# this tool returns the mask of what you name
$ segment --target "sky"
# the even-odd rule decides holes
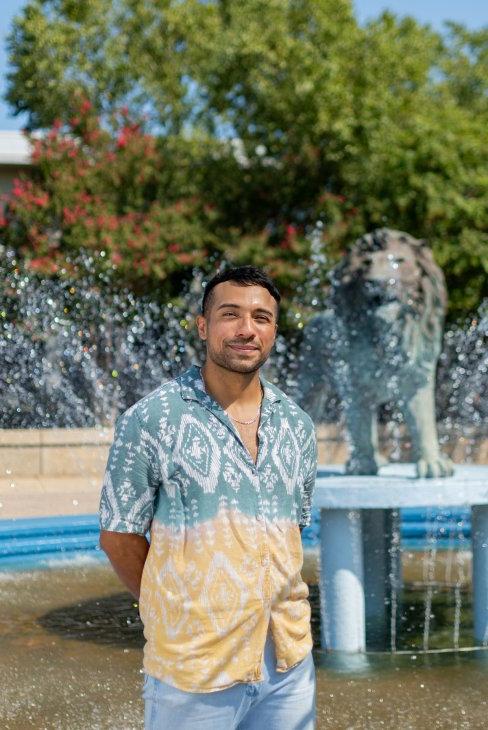
[[[380,14],[383,10],[387,9],[398,15],[410,15],[416,18],[419,22],[431,24],[435,28],[441,30],[444,20],[453,20],[464,24],[470,28],[475,29],[488,24],[488,0],[431,0],[354,0],[355,9],[360,23],[364,23]],[[26,0],[0,0],[1,11],[0,18],[0,130],[14,129],[21,129],[26,119],[19,117],[12,117],[8,106],[3,99],[6,87],[6,75],[8,68],[5,40],[10,28],[12,19],[26,3]]]

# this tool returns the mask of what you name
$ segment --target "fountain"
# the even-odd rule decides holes
[[[199,306],[201,277],[196,278],[193,288],[183,293],[181,301],[162,305],[147,297],[135,298],[131,292],[114,290],[109,281],[93,274],[93,261],[88,253],[70,261],[83,273],[75,281],[23,274],[17,267],[14,253],[0,246],[4,286],[0,292],[0,312],[2,327],[0,342],[0,381],[2,385],[3,407],[0,413],[0,428],[100,427],[114,422],[116,416],[161,382],[172,377],[190,364],[196,353],[187,333],[190,318]]]
[[[374,474],[345,474],[343,464],[323,464],[318,473],[313,524],[303,532],[306,562],[312,564],[314,533],[322,551],[320,581],[321,621],[317,586],[310,580],[318,687],[319,727],[401,727],[406,714],[416,728],[435,724],[441,716],[444,727],[481,727],[486,710],[480,689],[486,670],[485,652],[462,653],[463,648],[486,644],[486,507],[488,490],[479,475],[485,469],[471,464],[457,465],[454,476],[418,476],[415,464],[383,464],[382,439],[392,437],[394,461],[405,458],[408,447],[405,419],[398,403],[379,403],[380,425],[369,422],[368,433],[373,436]],[[191,336],[192,317],[198,308],[200,280],[175,303],[164,305],[110,289],[110,282],[101,282],[91,273],[89,257],[81,263],[86,273],[75,282],[52,280],[19,272],[12,252],[2,251],[4,289],[1,295],[0,377],[4,407],[0,411],[3,429],[102,429],[112,423],[116,414],[200,355]],[[0,651],[7,701],[0,711],[14,730],[36,723],[51,727],[105,727],[107,719],[122,727],[137,727],[141,720],[138,691],[141,637],[136,608],[104,564],[83,563],[74,550],[74,568],[52,567],[49,576],[29,561],[29,572],[0,571],[0,588],[6,628]],[[450,327],[445,334],[437,371],[438,442],[460,462],[487,458],[478,452],[488,418],[487,379],[488,314],[483,308],[465,327]],[[433,587],[437,549],[465,536],[470,524],[457,525],[458,511],[446,519],[446,536],[437,541],[436,512],[426,537],[424,512],[408,529],[419,528],[427,557],[416,571],[423,588],[418,604],[402,603],[401,554],[409,551],[399,533],[414,513],[398,513],[407,504],[426,507],[463,505],[473,512],[474,591],[475,635],[470,641],[464,626],[467,551],[448,553],[444,570],[453,586],[452,650],[450,655],[429,653],[437,601]],[[323,366],[323,352],[311,353],[309,336],[320,319],[304,330],[305,361],[280,337],[266,376],[288,391],[305,363],[305,375],[320,387],[303,400],[319,423],[338,423],[341,418],[339,385]],[[32,650],[50,671],[33,674],[29,659]],[[335,656],[337,668],[361,669],[364,673],[343,675],[328,671]],[[70,700],[69,684],[85,699],[81,708]],[[449,470],[449,461],[437,455],[432,459],[439,470]],[[24,713],[19,697],[36,696]],[[414,626],[413,616],[420,628],[412,640],[404,632]],[[95,544],[94,514],[86,523]],[[394,302],[391,296],[385,312],[394,313]],[[383,655],[370,650],[387,648]]]
[[[401,579],[399,509],[425,507],[470,507],[472,512],[474,619],[474,640],[486,645],[488,633],[488,468],[477,466],[458,467],[453,477],[453,464],[439,449],[434,407],[435,373],[441,347],[446,295],[443,276],[425,243],[402,232],[380,229],[359,239],[332,273],[329,308],[312,319],[304,334],[298,392],[302,405],[310,411],[312,402],[324,402],[317,394],[317,382],[323,382],[325,368],[342,399],[350,444],[350,455],[344,471],[339,467],[320,466],[316,487],[315,506],[321,509],[321,639],[323,648],[337,652],[362,653],[368,648],[395,648]],[[378,408],[394,399],[410,432],[415,465],[386,464],[378,448]]]

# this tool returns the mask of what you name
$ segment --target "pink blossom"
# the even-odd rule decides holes
[[[127,145],[129,137],[127,128],[124,127],[119,133],[117,139],[117,145],[119,148],[123,148]]]
[[[48,193],[43,193],[39,196],[35,196],[32,198],[32,202],[40,207],[47,207],[49,203],[49,197]]]
[[[13,182],[12,195],[16,197],[21,197],[24,193],[25,189],[23,184],[19,179],[15,178],[14,178]]]

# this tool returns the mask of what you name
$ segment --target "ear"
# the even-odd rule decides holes
[[[207,325],[205,317],[202,315],[198,315],[196,318],[196,323],[198,332],[200,339],[205,340],[207,339]]]

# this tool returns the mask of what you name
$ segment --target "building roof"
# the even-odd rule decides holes
[[[0,165],[29,165],[31,161],[31,145],[23,133],[19,131],[4,130],[0,130]]]

